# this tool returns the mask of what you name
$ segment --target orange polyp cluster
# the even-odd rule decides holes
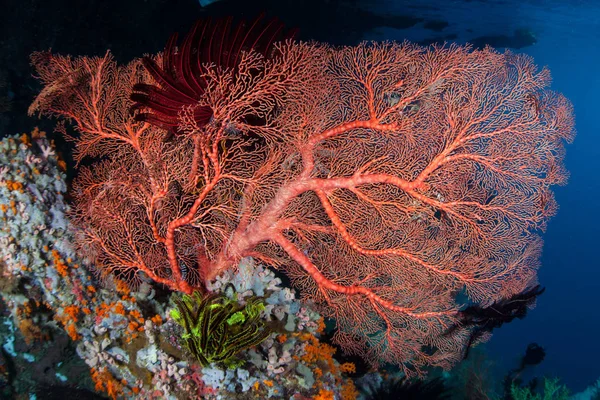
[[[18,320],[18,327],[24,339],[26,344],[29,345],[38,340],[44,340],[48,336],[45,334],[43,334],[39,326],[36,325],[31,318],[23,318]]]
[[[113,281],[116,289],[118,293],[125,295],[129,295],[130,291],[129,287],[126,282],[120,279],[114,278]]]
[[[96,312],[97,318],[102,319],[107,317],[110,315],[111,309],[113,306],[113,304],[107,304],[103,302],[96,308]]]
[[[353,400],[358,398],[359,393],[354,384],[351,380],[349,380],[344,384],[342,385],[341,396],[343,400]]]
[[[70,338],[74,341],[78,340],[80,337],[80,335],[78,333],[77,328],[75,324],[71,322],[72,323],[68,323],[65,327],[67,333]]]
[[[32,308],[29,300],[27,301],[25,301],[22,305],[18,307],[16,313],[18,317],[24,316],[28,316],[31,314],[32,310]]]
[[[27,301],[16,308],[17,325],[27,345],[29,345],[38,340],[43,340],[47,338],[47,334],[43,332],[41,328],[35,323],[31,317],[33,310],[31,303],[33,301]],[[40,305],[39,301],[35,301],[35,307],[39,307]]]
[[[9,205],[7,206],[4,204],[2,204],[2,211],[5,213],[10,209],[14,216],[15,215],[17,214],[16,203],[14,200],[10,200]]]
[[[131,295],[131,291],[126,281],[120,279],[114,278],[113,281],[117,293],[122,294],[121,298],[124,302],[125,301],[135,302],[137,300]]]
[[[263,380],[263,384],[266,386],[271,387],[273,387],[274,383],[272,380]]]
[[[54,266],[57,271],[63,278],[67,278],[69,274],[68,269],[69,265],[73,262],[71,258],[67,258],[66,261],[61,258],[60,254],[57,250],[53,249],[51,253],[52,254],[53,262]],[[76,269],[80,266],[77,264],[72,264],[71,267]]]
[[[60,158],[57,162],[57,165],[64,173],[66,170],[67,165],[65,161],[61,159]]]
[[[82,310],[77,306],[71,305],[62,308],[62,315],[55,314],[54,319],[59,322],[63,325],[68,335],[71,339],[75,341],[79,339],[80,335],[78,333],[76,323],[78,322],[78,318]]]
[[[123,384],[113,377],[113,376],[109,371],[104,368],[97,369],[93,368],[91,370],[91,375],[92,379],[95,384],[95,390],[98,392],[105,392],[113,399],[117,398],[123,394]]]
[[[80,311],[79,307],[73,305],[71,306],[64,307],[63,312],[65,314],[69,316],[73,321],[77,321]]]
[[[31,145],[31,141],[29,135],[25,133],[23,133],[19,138],[19,139],[21,143],[26,145],[29,146]],[[37,126],[34,130],[34,132],[37,128],[38,130]],[[32,133],[33,135],[33,132]]]
[[[322,318],[321,316],[317,322],[318,325],[316,331],[317,334],[320,335],[324,333],[326,327],[323,316]]]
[[[350,374],[356,373],[356,367],[354,363],[350,362],[347,362],[340,365],[340,370],[345,373]]]
[[[127,324],[127,328],[129,335],[124,338],[125,342],[129,343],[138,337],[138,333],[144,331],[144,327],[145,319],[138,310],[134,310],[128,311],[122,301],[118,301],[110,304],[102,303],[96,308],[96,315],[98,319],[101,319],[109,317],[111,313],[121,315],[127,317],[129,321]],[[163,322],[160,315],[156,315],[150,319],[157,325]]]
[[[156,315],[150,318],[154,325],[158,326],[162,324],[162,317],[158,314],[156,314]]]
[[[125,309],[124,305],[120,302],[114,304],[114,313],[117,314],[121,315],[125,315]]]
[[[128,325],[128,330],[131,334],[124,339],[128,343],[139,336],[137,332],[144,332],[144,325],[145,319],[141,315],[141,313],[137,310],[131,310],[129,314],[130,321]]]
[[[7,180],[5,183],[5,184],[9,190],[23,192],[23,185],[22,183],[17,181],[13,181]]]
[[[320,389],[319,393],[314,397],[314,400],[334,400],[335,398],[334,394],[332,391],[323,389]]]
[[[287,340],[287,335],[283,334],[279,335],[277,337],[278,342],[282,344],[286,342]]]
[[[337,370],[333,357],[336,351],[335,348],[325,343],[321,343],[316,337],[310,334],[301,334],[301,340],[309,342],[305,346],[305,355],[300,356],[300,360],[309,365],[315,365],[320,362],[325,362],[329,371],[335,373]]]
[[[309,333],[294,333],[301,342],[306,342],[304,349],[305,353],[300,356],[294,356],[295,359],[300,361],[311,367],[316,378],[315,384],[319,391],[318,395],[314,398],[325,400],[334,398],[334,393],[323,388],[323,380],[320,379],[326,371],[330,372],[335,378],[337,385],[342,387],[342,400],[353,400],[357,398],[358,392],[351,380],[346,380],[342,377],[342,373],[356,373],[356,366],[352,363],[344,363],[338,367],[333,357],[337,349],[325,343],[321,343],[318,338]],[[319,326],[318,330],[322,332],[325,326],[322,317],[319,322]]]

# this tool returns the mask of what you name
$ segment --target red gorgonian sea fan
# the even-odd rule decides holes
[[[78,248],[101,269],[111,273],[145,275],[171,289],[189,293],[249,256],[285,272],[306,301],[311,301],[324,316],[335,318],[338,329],[333,339],[348,352],[362,355],[373,364],[396,363],[407,373],[421,373],[426,365],[449,367],[459,359],[472,337],[473,323],[456,327],[459,310],[470,305],[485,307],[520,293],[538,293],[534,289],[542,242],[538,235],[557,208],[550,186],[565,182],[567,174],[563,167],[564,142],[573,138],[572,105],[563,96],[547,90],[551,77],[546,69],[539,70],[527,56],[456,46],[422,48],[408,43],[363,43],[357,46],[332,48],[324,44],[289,42],[275,44],[268,55],[251,50],[240,52],[234,69],[202,63],[197,104],[174,95],[197,67],[176,62],[180,78],[147,70],[148,61],[119,66],[109,56],[94,58],[36,54],[31,58],[45,87],[30,109],[70,120],[78,132],[76,157],[103,156],[89,168],[82,168],[74,186],[74,220],[79,229]],[[142,113],[158,113],[156,119],[132,115],[129,94],[140,82],[158,93]],[[210,109],[213,117],[207,122],[196,108]],[[167,141],[167,128],[186,133]],[[192,45],[182,45],[182,50],[171,51],[171,60]]]

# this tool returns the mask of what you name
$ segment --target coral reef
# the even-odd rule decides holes
[[[142,283],[133,291],[121,280],[92,274],[82,263],[71,245],[73,230],[65,213],[69,210],[63,198],[66,188],[64,172],[53,146],[42,132],[35,130],[31,134],[12,136],[0,142],[1,179],[0,184],[0,217],[3,221],[1,234],[2,276],[0,293],[11,313],[4,323],[9,328],[1,344],[10,357],[21,357],[33,364],[37,356],[16,351],[13,344],[21,337],[30,342],[45,340],[63,330],[74,343],[77,353],[89,368],[93,388],[113,398],[175,399],[180,398],[240,398],[240,392],[248,393],[248,397],[283,398],[297,394],[309,398],[321,395],[352,399],[356,394],[346,376],[353,371],[352,365],[339,365],[332,357],[335,350],[317,340],[324,323],[319,315],[300,303],[291,289],[285,288],[273,272],[249,258],[243,259],[235,271],[230,270],[216,278],[208,288],[214,295],[228,300],[220,303],[234,305],[233,317],[250,306],[269,329],[268,337],[257,346],[242,350],[239,365],[199,364],[185,350],[182,328],[172,316],[176,312],[178,295],[158,297],[151,285]],[[64,376],[65,385],[75,385]]]
[[[240,398],[240,392],[246,392],[248,388],[252,389],[248,398],[290,398],[295,395],[311,398],[321,395],[352,400],[357,395],[352,381],[347,378],[347,374],[351,374],[354,366],[350,364],[340,365],[333,357],[335,349],[328,345],[319,342],[318,338],[324,327],[322,318],[316,313],[300,303],[293,290],[281,286],[282,282],[274,273],[260,264],[256,264],[249,258],[245,258],[240,263],[236,271],[227,271],[207,286],[210,291],[223,294],[243,304],[257,296],[263,298],[266,305],[262,315],[275,333],[255,348],[247,350],[243,358],[249,361],[235,371],[216,365],[202,369],[204,382],[209,386],[220,389],[217,398]]]

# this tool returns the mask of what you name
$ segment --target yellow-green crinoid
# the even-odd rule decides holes
[[[223,295],[215,294],[203,295],[195,291],[191,296],[185,295],[175,298],[176,308],[171,311],[171,315],[175,322],[183,327],[182,344],[203,367],[213,363],[221,363],[230,368],[235,368],[244,362],[233,358],[241,351],[256,346],[266,339],[272,332],[260,317],[260,313],[265,307],[260,297],[251,297],[246,299],[243,305]]]

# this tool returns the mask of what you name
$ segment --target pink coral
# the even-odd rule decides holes
[[[100,270],[131,277],[143,272],[155,281],[188,293],[249,255],[285,271],[306,298],[317,304],[324,315],[336,318],[339,330],[335,339],[349,352],[361,354],[373,363],[388,362],[411,366],[417,373],[423,365],[450,366],[458,357],[467,335],[439,336],[454,322],[461,293],[483,306],[520,292],[535,283],[541,242],[535,233],[557,209],[549,185],[563,183],[567,175],[561,165],[564,141],[573,138],[572,107],[566,99],[545,89],[551,80],[547,70],[537,70],[529,57],[456,46],[424,48],[408,44],[370,43],[335,49],[323,45],[287,42],[278,46],[270,59],[253,51],[243,53],[235,70],[206,65],[203,75],[206,85],[198,103],[180,108],[177,138],[170,138],[165,130],[134,118],[128,94],[135,83],[156,84],[138,61],[118,67],[111,57],[73,59],[44,53],[32,57],[45,87],[31,109],[68,118],[78,130],[76,159],[101,155],[103,159],[81,169],[74,190],[79,247]],[[195,107],[211,107],[211,119],[200,124],[195,121]]]

